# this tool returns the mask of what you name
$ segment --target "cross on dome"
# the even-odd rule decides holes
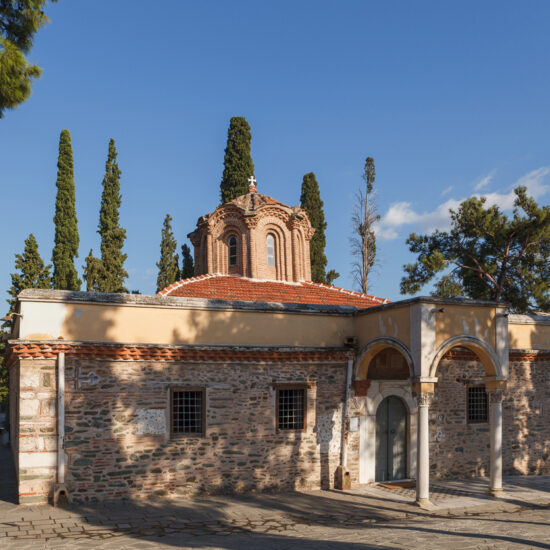
[[[249,191],[254,192],[256,191],[256,185],[257,181],[253,175],[248,178],[249,186]]]

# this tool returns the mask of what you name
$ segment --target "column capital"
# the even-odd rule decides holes
[[[417,405],[420,407],[430,407],[432,403],[433,399],[433,393],[420,393],[415,396],[416,397]]]
[[[488,395],[490,403],[501,403],[503,399],[504,395],[504,390],[499,388],[495,389],[487,389],[486,392]]]

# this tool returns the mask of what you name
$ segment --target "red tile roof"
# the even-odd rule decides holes
[[[290,303],[353,306],[359,309],[371,307],[390,302],[388,300],[336,287],[306,281],[297,283],[293,282],[252,279],[231,275],[209,274],[186,279],[176,282],[159,292],[158,295],[244,301]]]

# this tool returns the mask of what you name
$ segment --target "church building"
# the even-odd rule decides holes
[[[191,236],[195,258],[195,276],[170,285],[155,296],[25,289],[19,296],[6,358],[10,373],[11,431],[20,503],[50,502],[62,496],[81,502],[110,499],[185,496],[203,492],[338,488],[390,480],[415,479],[418,504],[428,504],[430,479],[487,476],[487,490],[497,496],[505,489],[503,474],[550,474],[550,315],[515,315],[501,304],[470,300],[421,297],[395,302],[311,281],[309,246],[314,232],[306,212],[259,193],[252,184],[248,192],[200,218]]]

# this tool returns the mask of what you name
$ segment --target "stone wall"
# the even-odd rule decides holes
[[[36,360],[21,360],[10,371],[19,382],[19,391],[11,393],[11,398],[19,401],[13,404],[18,408],[20,417],[18,429],[13,436],[16,440],[18,474],[19,478],[19,499],[22,504],[46,502],[51,496],[56,477],[57,443],[56,412],[57,408],[56,397],[56,377],[55,360],[34,359]]]
[[[344,395],[346,364],[194,364],[175,362],[117,362],[69,359],[67,363],[66,421],[67,485],[74,499],[85,500],[146,496],[152,493],[159,495],[189,494],[199,491],[242,491],[297,488],[306,489],[331,486],[339,460],[340,426],[338,415]],[[206,387],[206,436],[170,438],[168,415],[169,388],[176,386]],[[277,432],[275,419],[276,383],[308,382],[307,429],[302,432]],[[79,389],[70,380],[81,380]]]
[[[505,474],[550,474],[550,360],[540,361],[524,362],[515,361],[510,363],[510,379],[503,403],[503,465]]]
[[[444,361],[440,363],[437,374],[438,380],[432,405],[430,409],[430,476],[434,479],[482,476],[489,476],[489,463],[490,443],[489,422],[479,423],[467,423],[467,387],[473,385],[483,385],[485,373],[481,364],[474,361]],[[504,474],[550,474],[550,361],[510,362],[510,378],[503,399],[503,462]]]

